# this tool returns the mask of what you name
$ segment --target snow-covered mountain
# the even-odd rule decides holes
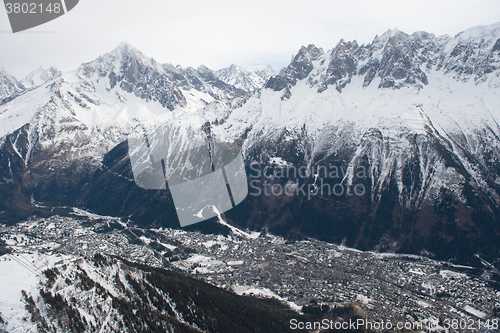
[[[466,261],[475,251],[499,256],[500,232],[500,109],[500,24],[469,29],[452,37],[419,32],[410,35],[391,29],[365,46],[342,40],[328,52],[313,45],[301,47],[288,66],[266,81],[263,88],[257,88],[272,70],[261,73],[262,81],[235,66],[216,73],[203,66],[197,69],[161,64],[125,43],[108,53],[34,89],[0,106],[1,168],[5,186],[18,186],[16,192],[46,204],[82,206],[108,215],[133,216],[139,223],[176,226],[175,213],[169,193],[158,194],[136,189],[127,156],[126,136],[137,126],[201,126],[212,140],[230,141],[240,144],[248,166],[249,182],[257,180],[246,201],[226,214],[233,223],[256,229],[266,226],[273,232],[295,237],[309,236],[366,249],[433,253],[442,258],[458,257]],[[265,180],[270,187],[292,189],[293,195],[265,195]],[[301,169],[304,175],[269,175],[270,170]],[[256,173],[255,161],[261,170],[268,166],[267,173]],[[323,192],[328,187],[337,189],[335,194]]]
[[[0,66],[0,105],[6,102],[10,98],[14,97],[25,90],[25,86],[9,73],[8,73],[6,69]]]
[[[272,165],[277,170],[303,166],[311,172],[311,177],[277,176],[273,180],[257,171],[260,187],[254,192],[262,194],[264,182],[284,188],[299,179],[314,195],[302,194],[302,199],[281,194],[280,199],[270,200],[261,194],[253,205],[266,207],[267,217],[244,214],[247,225],[275,225],[284,230],[298,228],[318,237],[341,242],[346,236],[349,244],[363,248],[388,248],[398,251],[414,251],[415,246],[429,249],[428,243],[433,243],[432,251],[440,252],[442,248],[460,248],[460,237],[481,247],[488,232],[499,240],[500,168],[500,101],[499,97],[500,23],[490,26],[472,28],[453,37],[418,32],[411,35],[395,30],[387,32],[367,45],[341,41],[327,53],[313,45],[301,48],[290,64],[267,82],[266,87],[241,101],[213,103],[205,108],[205,116],[218,125],[213,127],[213,136],[222,140],[243,140],[243,152],[248,161]],[[335,175],[317,172],[319,167],[341,171]],[[458,236],[452,228],[467,229],[468,236]],[[335,186],[341,195],[324,194],[329,188]],[[353,193],[357,187],[362,195],[349,197],[346,193]],[[483,251],[499,254],[496,246]]]
[[[60,71],[53,67],[47,67],[41,66],[27,75],[21,82],[26,88],[33,88],[39,86],[48,81],[52,80],[56,78],[62,74]]]
[[[137,124],[156,123],[164,123],[191,114],[196,118],[196,111],[210,102],[242,96],[246,92],[220,81],[211,70],[202,65],[198,69],[175,67],[169,64],[159,64],[153,59],[147,57],[127,43],[122,43],[112,51],[91,62],[83,64],[76,70],[60,76],[56,76],[28,93],[24,94],[9,104],[2,106],[2,123],[0,127],[0,138],[26,124],[30,124],[25,129],[31,147],[21,156],[27,164],[35,144],[42,150],[60,151],[71,158],[89,155],[100,156],[125,139],[130,132]]]
[[[226,83],[234,86],[238,88],[250,92],[262,88],[267,81],[271,77],[278,73],[272,66],[268,65],[261,69],[255,69],[252,71],[247,70],[234,64],[229,67],[216,71],[215,73],[219,79]]]
[[[289,66],[284,69],[265,86],[278,92],[293,85],[306,78],[308,86],[313,87],[320,93],[332,86],[340,92],[355,78],[362,78],[364,88],[374,84],[379,88],[400,88],[410,86],[421,88],[429,83],[429,75],[438,71],[461,82],[467,82],[471,79],[476,83],[488,81],[488,86],[492,88],[499,85],[498,76],[495,72],[499,66],[498,52],[500,48],[499,36],[500,24],[471,28],[452,37],[446,35],[437,37],[431,33],[417,32],[409,35],[396,29],[388,31],[381,36],[376,36],[370,44],[360,46],[356,41],[348,42],[341,40],[331,51],[325,52],[313,45],[301,48]]]

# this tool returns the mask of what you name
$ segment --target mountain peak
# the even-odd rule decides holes
[[[381,36],[394,37],[402,34],[405,35],[407,34],[397,28],[393,28],[395,29],[389,29]]]
[[[410,36],[404,32],[396,28],[392,29],[390,29],[385,32],[381,37],[381,39],[383,39],[385,43],[396,44],[397,44],[401,41],[407,40]]]
[[[266,80],[270,77],[276,74],[279,70],[277,70],[270,65],[269,64],[265,66],[261,69],[255,69],[254,72],[258,75],[262,77]]]
[[[197,69],[198,72],[201,73],[207,73],[212,72],[209,68],[202,64],[203,65],[200,65]]]
[[[54,67],[49,67],[41,66],[31,72],[21,81],[26,88],[31,88],[39,86],[50,80],[56,78],[61,75],[61,72]]]
[[[228,70],[235,72],[249,73],[248,72],[248,71],[240,66],[239,66],[235,64],[231,64],[228,68]]]
[[[125,52],[127,53],[131,51],[139,51],[134,46],[129,43],[125,41],[123,41],[113,50],[116,51]]]
[[[151,67],[160,72],[164,72],[162,66],[158,65],[154,59],[146,56],[132,45],[126,42],[122,42],[111,51],[90,62],[82,64],[78,70],[79,75],[86,77],[89,77],[98,71],[100,76],[106,76],[112,72],[116,74],[126,71],[128,75],[136,76],[137,66],[139,64],[143,66]],[[113,82],[110,86],[114,86]]]
[[[124,60],[126,61],[131,58],[134,59],[139,60],[144,63],[147,63],[153,65],[156,63],[153,59],[148,57],[132,45],[127,42],[123,41],[114,49],[109,53],[104,56],[109,55],[121,60],[120,62]]]
[[[316,60],[321,56],[325,53],[324,52],[322,48],[318,48],[313,44],[309,44],[307,47],[303,46],[299,49],[299,51],[295,57],[294,56],[292,62],[303,61],[307,59],[308,60]]]
[[[409,35],[402,31],[396,28],[392,29],[390,29],[385,32],[380,36],[376,35],[370,45],[377,48],[377,49],[382,48],[389,42],[393,44],[394,44],[401,40],[401,39],[405,39],[409,37]]]

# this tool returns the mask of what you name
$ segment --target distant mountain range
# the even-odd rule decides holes
[[[216,71],[215,73],[219,79],[238,88],[250,92],[262,88],[269,78],[279,73],[272,66],[268,65],[262,70],[255,69],[251,71],[246,70],[234,64],[229,67]]]
[[[246,161],[250,194],[244,202],[225,214],[231,223],[252,229],[264,228],[292,239],[312,237],[359,248],[423,254],[473,264],[477,253],[500,258],[500,97],[500,24],[471,28],[452,37],[419,32],[410,35],[397,30],[389,30],[365,46],[342,40],[328,52],[313,45],[301,47],[288,66],[277,71],[269,67],[259,71],[248,71],[234,65],[215,72],[204,66],[195,69],[158,63],[126,43],[69,73],[60,74],[56,69],[39,69],[20,82],[3,70],[0,74],[0,222],[13,223],[33,214],[44,215],[53,214],[52,207],[81,207],[106,215],[130,217],[139,225],[179,227],[169,191],[149,191],[138,188],[132,178],[126,138],[138,126],[181,126],[182,119],[205,119],[204,130],[211,140],[239,143]],[[210,221],[192,227],[205,230],[215,230],[216,222]],[[290,170],[303,170],[303,175],[290,174]]]

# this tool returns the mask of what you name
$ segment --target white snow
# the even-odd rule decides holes
[[[421,306],[421,307],[426,308],[432,307],[432,305],[424,301],[420,300],[416,300],[416,303]]]
[[[233,285],[232,288],[235,293],[239,295],[251,295],[249,294],[264,296],[264,297],[275,298],[286,303],[292,310],[297,311],[301,311],[302,308],[293,302],[288,301],[277,295],[268,288],[259,288],[251,286],[239,285]]]
[[[487,314],[472,307],[467,305],[468,306],[465,306],[464,310],[473,315],[482,319],[483,319],[487,318]]]
[[[363,304],[369,304],[372,300],[372,299],[365,295],[361,294],[357,294],[356,299]]]
[[[409,272],[414,274],[421,275],[425,275],[425,273],[419,270],[415,269],[410,269]]]
[[[0,106],[0,138],[16,130],[26,124],[31,122],[32,119],[39,110],[48,103],[52,96],[52,94],[48,86],[42,86],[37,89],[16,98],[12,101],[4,105]]]
[[[21,292],[23,290],[36,301],[39,294],[37,290],[41,272],[48,268],[52,268],[56,262],[69,259],[69,256],[57,255],[45,255],[37,253],[23,252],[19,252],[11,254],[0,256],[0,312],[4,320],[8,322],[5,329],[9,332],[37,332],[36,328],[36,324],[31,323],[31,316],[25,308],[25,303]],[[29,320],[22,320],[26,318]]]
[[[246,238],[250,239],[254,239],[258,238],[261,234],[262,233],[253,231],[249,233],[241,230],[229,224],[225,221],[222,218],[221,214],[215,206],[211,205],[210,206],[209,208],[213,209],[214,213],[218,216],[218,222],[223,225],[227,227],[236,235]]]
[[[160,244],[171,251],[175,250],[177,247],[170,244],[165,243],[157,241]]]
[[[209,248],[213,246],[219,242],[212,240],[209,241],[201,243],[206,247]]]
[[[139,239],[141,239],[144,243],[149,245],[152,241],[153,240],[145,236],[140,236]]]
[[[454,278],[459,279],[463,279],[467,278],[467,275],[465,274],[452,271],[448,270],[442,270],[438,273],[445,279]]]
[[[272,164],[276,165],[283,168],[287,167],[290,164],[284,160],[280,157],[272,157],[269,159],[269,163]]]
[[[226,269],[226,264],[219,260],[209,257],[202,255],[195,254],[189,258],[183,261],[177,261],[172,264],[181,269],[192,269],[192,274],[207,274],[212,273]]]

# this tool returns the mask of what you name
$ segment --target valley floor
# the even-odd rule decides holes
[[[29,220],[12,227],[0,226],[1,238],[13,252],[2,256],[0,272],[0,312],[4,320],[15,320],[15,308],[24,307],[21,301],[21,290],[31,290],[36,282],[35,276],[66,256],[90,256],[96,253],[115,255],[132,261],[182,272],[238,294],[277,298],[299,313],[304,305],[315,303],[334,305],[352,303],[371,321],[422,323],[435,329],[444,329],[454,321],[472,323],[463,331],[498,329],[500,298],[499,283],[493,280],[499,273],[493,266],[480,270],[436,261],[421,256],[364,252],[311,239],[292,243],[270,234],[244,232],[233,227],[230,236],[210,235],[173,229],[137,229],[115,218],[99,216],[76,210],[74,218],[56,216],[46,219]],[[39,260],[39,254],[43,254],[45,259]]]

